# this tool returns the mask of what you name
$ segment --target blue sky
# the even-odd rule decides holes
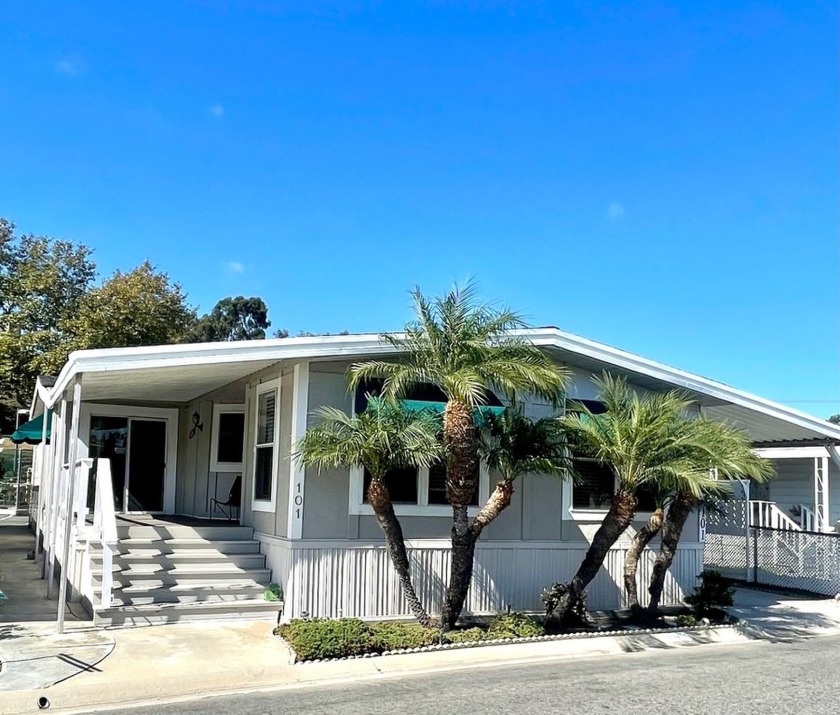
[[[320,332],[395,330],[408,318],[408,289],[416,284],[434,294],[469,276],[479,280],[483,294],[520,310],[536,325],[550,324],[715,378],[822,416],[840,411],[840,253],[838,249],[838,14],[835,2],[492,2],[257,2],[5,3],[0,8],[0,133],[3,148],[0,211],[23,231],[65,237],[91,245],[103,274],[148,259],[183,285],[193,302],[206,310],[227,294],[261,295],[277,327]]]

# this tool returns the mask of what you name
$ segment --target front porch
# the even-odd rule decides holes
[[[793,531],[832,532],[837,530],[837,523],[840,518],[840,481],[836,478],[840,463],[840,456],[835,448],[830,446],[800,446],[796,447],[766,447],[755,450],[759,455],[774,462],[777,472],[776,477],[766,484],[747,483],[744,497],[748,502],[748,513],[749,526]],[[835,479],[830,478],[834,471]]]

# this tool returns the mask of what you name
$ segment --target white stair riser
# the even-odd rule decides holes
[[[113,561],[114,569],[122,571],[131,570],[136,568],[140,570],[156,566],[161,569],[169,569],[184,566],[197,567],[205,565],[210,569],[220,566],[231,565],[246,569],[259,568],[264,567],[265,557],[260,554],[204,554],[200,553],[184,554],[160,554],[148,553],[146,554],[131,554],[114,556]],[[91,556],[91,563],[101,567],[102,560],[101,556]]]

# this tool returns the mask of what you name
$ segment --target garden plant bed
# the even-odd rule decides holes
[[[629,618],[616,613],[599,613],[594,616],[592,627],[587,629],[579,628],[552,635],[545,634],[539,621],[520,614],[504,614],[491,619],[473,619],[463,628],[447,633],[422,627],[418,624],[397,621],[366,623],[357,619],[294,621],[276,629],[275,633],[284,638],[294,654],[296,664],[356,659],[395,655],[544,641],[602,638],[606,637],[701,632],[713,628],[736,628],[734,620],[727,619],[717,622],[703,622],[696,625],[677,625],[671,622],[674,618],[668,617],[648,626],[630,622]],[[498,627],[501,618],[505,626],[513,622],[514,628]],[[528,635],[517,635],[514,630],[526,631]],[[486,630],[478,624],[487,623]]]

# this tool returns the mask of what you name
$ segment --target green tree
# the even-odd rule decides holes
[[[828,418],[828,421],[834,424],[840,425],[840,414],[834,414]]]
[[[54,370],[51,356],[64,340],[63,323],[78,312],[81,301],[93,282],[95,275],[95,265],[90,258],[91,250],[79,244],[43,236],[15,235],[15,224],[0,218],[0,399],[15,408],[28,405],[37,375]]]
[[[187,304],[186,296],[179,285],[171,283],[167,274],[158,271],[147,261],[131,271],[124,273],[118,271],[100,286],[90,291],[80,300],[78,313],[63,322],[62,329],[69,339],[52,354],[53,365],[58,368],[65,362],[69,352],[80,349],[128,347],[177,343],[185,340],[189,329],[195,322],[195,311]]]
[[[555,624],[559,623],[572,605],[580,599],[585,589],[599,571],[610,549],[633,521],[638,503],[637,491],[642,487],[678,483],[681,492],[699,500],[705,488],[713,487],[710,470],[717,469],[720,476],[727,477],[742,475],[763,479],[768,472],[767,464],[753,453],[745,436],[727,425],[691,415],[692,402],[686,394],[676,391],[640,395],[630,388],[625,380],[605,374],[595,379],[605,411],[597,415],[581,403],[560,420],[576,451],[610,466],[616,476],[618,485],[609,510],[593,539],[582,563],[551,615]]]
[[[370,379],[383,378],[382,396],[389,400],[401,398],[415,385],[430,384],[442,390],[447,399],[443,420],[443,438],[446,467],[446,495],[454,513],[451,534],[452,553],[449,581],[444,598],[442,624],[445,629],[453,628],[462,610],[471,579],[476,541],[493,514],[486,509],[480,510],[481,520],[469,518],[468,509],[476,489],[479,461],[479,439],[474,418],[477,408],[488,403],[492,389],[500,391],[514,404],[521,394],[531,394],[557,405],[568,374],[538,348],[514,331],[526,326],[521,317],[514,312],[479,303],[473,286],[469,285],[429,301],[417,288],[412,294],[416,319],[407,325],[403,335],[383,335],[383,340],[395,348],[398,354],[393,361],[378,360],[354,363],[348,371],[353,389]],[[510,494],[508,485],[497,485],[488,503],[496,503],[496,514],[509,503]]]
[[[489,412],[483,414],[479,440],[479,454],[491,471],[499,472],[503,480],[497,484],[491,497],[474,519],[473,529],[481,530],[490,523],[510,504],[516,479],[528,474],[542,474],[565,478],[569,473],[565,437],[556,419],[544,418],[535,420],[525,416],[520,408],[506,408],[500,415]]]
[[[295,455],[304,465],[327,469],[336,468],[364,467],[370,475],[367,497],[385,537],[390,557],[396,569],[404,594],[413,614],[422,625],[430,626],[431,619],[416,592],[411,577],[408,557],[401,525],[395,513],[387,484],[387,478],[392,471],[407,467],[428,467],[441,457],[441,447],[437,436],[440,428],[438,419],[426,412],[411,413],[377,399],[369,397],[367,409],[352,417],[335,408],[322,408],[315,413],[320,422],[308,430]]]
[[[265,338],[267,329],[271,326],[266,305],[261,298],[239,296],[224,298],[218,302],[210,312],[199,318],[189,332],[188,342],[211,342],[257,340]]]

